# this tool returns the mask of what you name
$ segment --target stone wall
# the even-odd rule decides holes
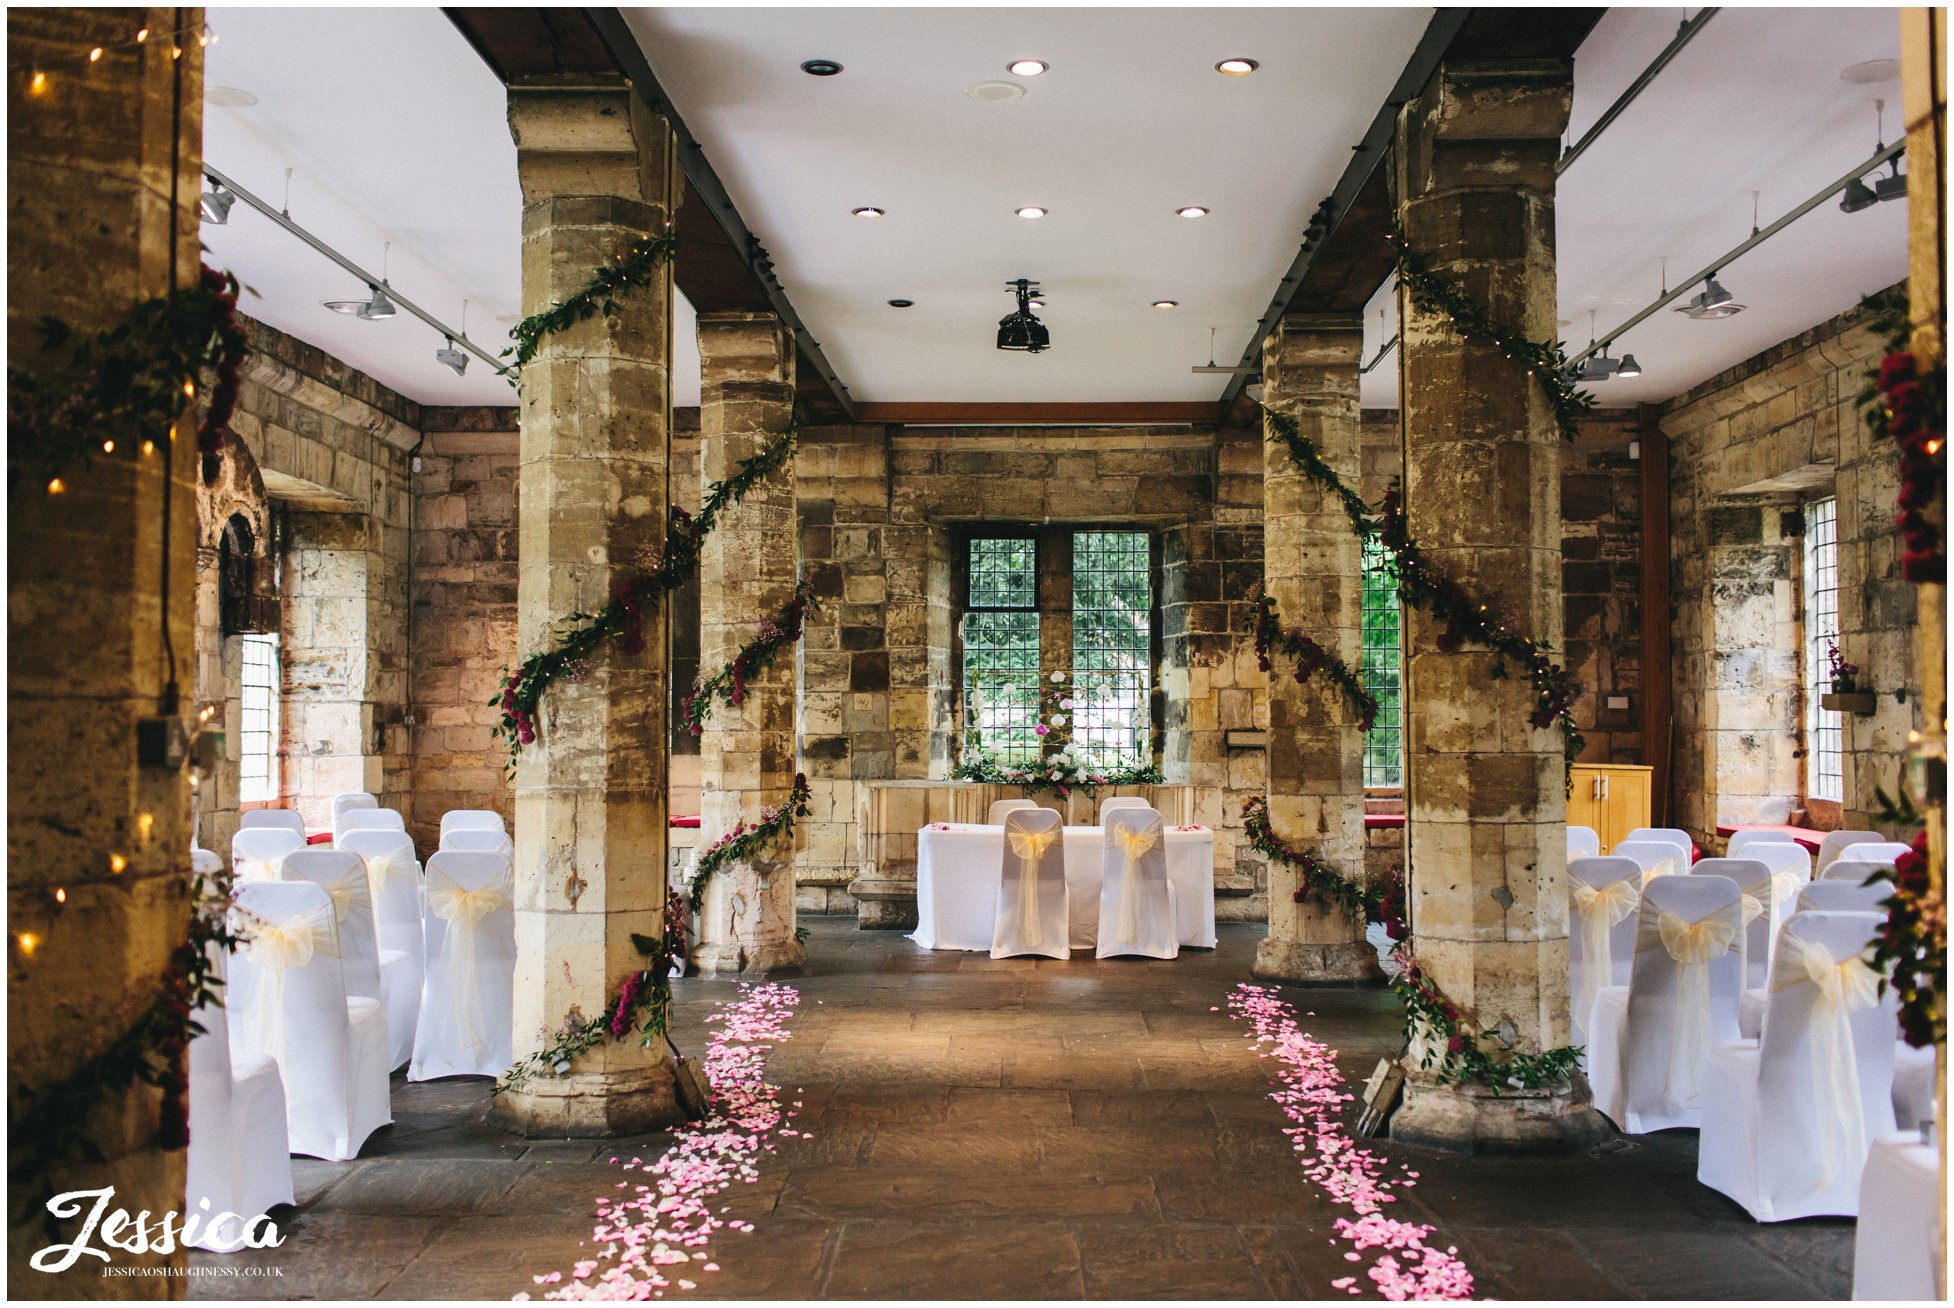
[[[1718,823],[1783,822],[1802,812],[1817,825],[1867,827],[1874,785],[1891,787],[1918,704],[1895,693],[1917,685],[1910,653],[1913,591],[1899,576],[1891,510],[1897,486],[1892,448],[1873,443],[1855,402],[1884,345],[1854,310],[1782,343],[1663,405],[1660,423],[1670,442],[1677,820],[1708,848]],[[1835,494],[1838,501],[1840,643],[1846,658],[1862,667],[1880,696],[1874,716],[1845,716],[1844,805],[1809,801],[1805,774],[1802,671],[1802,505]]]

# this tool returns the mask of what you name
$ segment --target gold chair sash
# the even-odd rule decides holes
[[[447,983],[458,1035],[464,1050],[475,1050],[483,1044],[477,978],[476,925],[489,914],[512,907],[513,879],[508,870],[475,890],[467,889],[434,867],[426,868],[428,911],[447,922],[445,957]]]
[[[1638,933],[1637,952],[1662,947],[1678,965],[1678,1005],[1672,1023],[1665,1095],[1672,1104],[1685,1105],[1696,1097],[1710,1046],[1712,1020],[1708,964],[1728,953],[1741,934],[1741,904],[1735,901],[1694,922],[1662,908],[1643,915]]]
[[[1772,904],[1781,912],[1782,906],[1789,903],[1796,894],[1799,882],[1795,874],[1780,870],[1741,890],[1742,923],[1747,927],[1766,912],[1765,895],[1769,895]]]
[[[1006,828],[1011,850],[1020,859],[1021,871],[1019,902],[1020,928],[1024,944],[1033,947],[1042,945],[1043,939],[1039,908],[1037,870],[1046,852],[1061,835],[1063,828],[1055,824],[1041,831]]]
[[[271,858],[266,858],[238,855],[233,858],[234,879],[239,883],[281,880],[279,866],[282,862],[282,855]]]
[[[1581,918],[1582,967],[1575,1001],[1582,1028],[1586,1029],[1599,989],[1613,982],[1612,928],[1636,912],[1641,902],[1641,892],[1635,878],[1629,876],[1596,888],[1576,878],[1570,878],[1572,905]]]
[[[363,859],[359,866],[350,870],[331,882],[317,882],[331,897],[336,922],[343,924],[353,908],[364,908],[370,915],[372,908],[371,887],[366,866]]]
[[[1879,998],[1879,974],[1857,955],[1836,962],[1824,948],[1787,931],[1778,942],[1781,958],[1773,977],[1774,994],[1808,983],[1818,987],[1811,1008],[1810,1046],[1824,1169],[1818,1188],[1826,1190],[1842,1171],[1862,1167],[1868,1148],[1864,1130],[1864,1114],[1850,1014],[1875,1006]]]

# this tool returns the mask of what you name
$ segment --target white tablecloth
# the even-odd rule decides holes
[[[1903,1131],[1873,1141],[1860,1188],[1852,1296],[1853,1300],[1940,1300],[1945,1296],[1937,1274],[1940,1185],[1937,1148],[1922,1144],[1918,1131]]]
[[[992,945],[1002,868],[1003,827],[977,824],[946,824],[925,828],[918,833],[917,889],[918,927],[910,938],[929,949],[988,951]],[[1167,877],[1176,888],[1179,944],[1212,949],[1216,943],[1214,904],[1213,832],[1206,828],[1183,832],[1170,827],[1165,830]],[[1103,866],[1103,835],[1101,827],[1064,827],[1065,871],[1071,902],[1070,947],[1088,950],[1096,945]]]

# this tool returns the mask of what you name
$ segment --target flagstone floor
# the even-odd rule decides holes
[[[1268,1091],[1269,1068],[1225,1011],[1225,994],[1248,974],[1260,927],[1223,923],[1218,949],[1172,960],[993,961],[980,955],[923,952],[896,933],[856,931],[849,920],[815,918],[791,1037],[770,1056],[768,1077],[804,1103],[794,1124],[812,1133],[763,1157],[758,1182],[728,1191],[729,1219],[755,1223],[754,1232],[720,1231],[711,1251],[721,1269],[676,1298],[1346,1298],[1330,1284],[1352,1270],[1329,1238],[1338,1209],[1304,1180]],[[486,1126],[487,1081],[462,1079],[411,1085],[395,1078],[395,1120],[350,1164],[294,1159],[299,1207],[275,1214],[286,1242],[275,1251],[194,1256],[189,1298],[506,1298],[586,1255],[596,1198],[625,1177],[611,1159],[656,1158],[665,1136],[609,1142],[523,1140]],[[1375,1142],[1422,1173],[1387,1215],[1435,1225],[1434,1245],[1456,1245],[1484,1296],[1517,1299],[1705,1298],[1800,1299],[1848,1297],[1853,1226],[1839,1219],[1760,1226],[1694,1180],[1696,1133],[1681,1130],[1616,1142],[1588,1157],[1560,1160],[1468,1160]],[[1306,1031],[1340,1051],[1339,1064],[1354,1086],[1397,1041],[1397,1004],[1384,992],[1288,989]],[[735,991],[732,982],[679,981],[674,1035],[689,1053],[704,1048],[704,1016]]]

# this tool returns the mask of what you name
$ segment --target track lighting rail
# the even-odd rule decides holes
[[[1623,336],[1630,330],[1796,220],[1841,192],[1853,181],[1906,151],[1905,140],[1884,147],[1763,229],[1754,231],[1750,237],[1688,278],[1619,325],[1599,337],[1600,344],[1594,343],[1568,361],[1570,368],[1577,368],[1606,345]]]
[[[1718,11],[1719,7],[1707,7],[1700,10],[1695,17],[1685,21],[1675,37],[1614,102],[1585,134],[1563,154],[1556,164],[1556,174],[1564,173],[1640,94],[1646,89],[1671,61]]]
[[[247,190],[206,162],[201,166],[205,175],[370,287],[381,287],[385,282],[361,267],[292,220],[289,216]],[[493,355],[476,344],[462,333],[415,304],[390,284],[385,289],[391,301],[448,338],[456,345],[467,350],[499,373],[508,374],[512,371]]]

